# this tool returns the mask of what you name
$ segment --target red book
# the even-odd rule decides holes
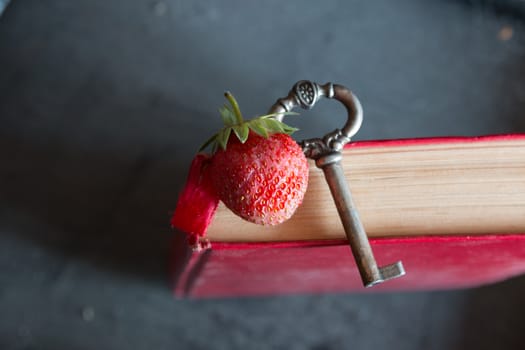
[[[212,221],[206,222],[211,248],[193,253],[181,231],[175,233],[172,261],[173,288],[176,295],[182,297],[216,297],[337,292],[366,292],[432,290],[470,287],[502,280],[525,272],[525,135],[502,135],[471,138],[443,138],[357,142],[347,145],[343,153],[343,167],[378,263],[383,265],[402,260],[406,271],[406,276],[369,288],[364,288],[321,171],[311,165],[310,182],[303,204],[289,221],[275,227],[265,227],[245,222],[220,205]]]

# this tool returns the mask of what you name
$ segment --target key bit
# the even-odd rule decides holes
[[[365,287],[370,287],[387,280],[403,276],[405,272],[401,261],[381,267],[377,265],[367,236],[352,198],[351,192],[343,171],[341,163],[342,155],[341,151],[344,147],[357,132],[362,124],[363,116],[362,106],[356,96],[349,90],[343,86],[330,83],[322,85],[309,81],[304,80],[296,83],[287,96],[279,99],[270,109],[270,113],[277,113],[276,119],[282,120],[284,113],[289,111],[298,106],[304,109],[311,109],[322,98],[336,99],[346,107],[348,114],[347,120],[342,129],[336,129],[323,137],[306,140],[299,142],[306,156],[314,160],[318,168],[322,169],[329,187],[351,248],[352,252]]]

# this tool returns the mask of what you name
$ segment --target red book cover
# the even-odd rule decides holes
[[[337,292],[372,292],[434,290],[473,287],[502,280],[525,273],[525,234],[459,235],[429,235],[370,238],[372,249],[379,265],[401,260],[407,273],[403,277],[369,288],[364,288],[346,240],[316,240],[273,242],[258,242],[242,243],[212,242],[212,248],[192,253],[182,232],[175,232],[171,265],[174,291],[176,296],[201,298],[218,297],[271,295]],[[456,142],[483,142],[525,139],[525,135],[502,135],[471,138],[441,138],[385,141],[369,141],[352,143],[346,147],[365,147]]]

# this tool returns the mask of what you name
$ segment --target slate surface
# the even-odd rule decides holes
[[[194,150],[220,125],[216,109],[223,103],[223,89],[234,91],[247,115],[262,113],[297,80],[333,81],[348,85],[360,97],[365,109],[365,122],[356,139],[525,132],[525,14],[523,1],[383,1],[370,3],[339,1],[268,1],[263,5],[234,1],[123,1],[15,0],[0,19],[0,349],[337,349],[345,348],[374,349],[459,349],[524,348],[525,278],[477,289],[462,291],[365,295],[332,295],[196,301],[173,301],[167,282],[168,243],[170,238],[167,222]],[[293,120],[302,130],[296,137],[316,136],[341,124],[345,118],[341,107],[327,103]]]

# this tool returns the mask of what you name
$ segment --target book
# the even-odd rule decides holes
[[[468,287],[501,280],[525,272],[525,135],[501,135],[469,138],[459,137],[354,142],[347,145],[343,151],[342,165],[374,253],[380,265],[402,260],[407,273],[404,277],[367,289],[363,287],[334,204],[322,172],[311,163],[309,184],[303,203],[291,219],[281,225],[265,227],[244,221],[220,204],[206,232],[212,247],[201,252],[192,252],[184,242],[182,233],[176,233],[173,257],[174,292],[177,296],[212,297],[358,291],[429,290]]]

